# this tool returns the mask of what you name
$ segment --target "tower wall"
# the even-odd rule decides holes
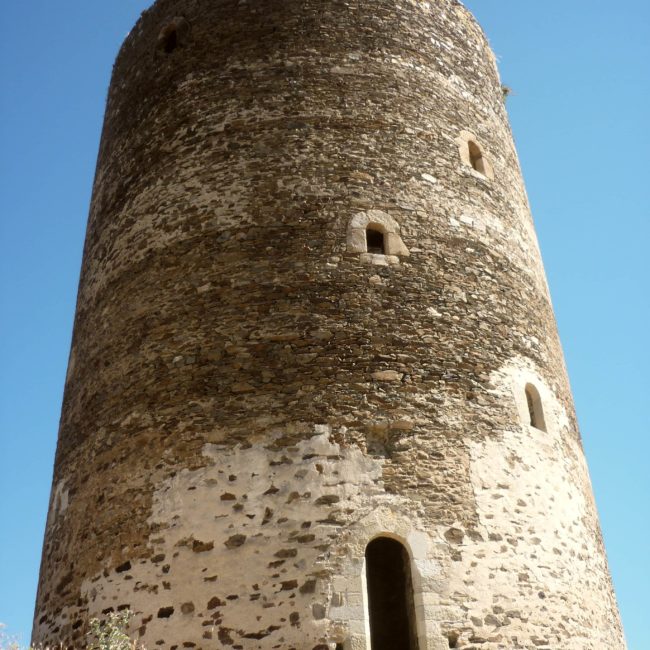
[[[148,647],[312,650],[369,648],[363,553],[368,542],[382,534],[402,541],[410,555],[419,650],[457,648],[625,648],[550,300],[493,55],[474,19],[457,2],[294,0],[159,0],[139,21],[118,56],[110,89],[89,219],[34,626],[34,641],[80,645],[87,617],[127,608],[134,612],[133,629]],[[531,426],[525,389],[529,383],[539,390],[547,431]],[[367,225],[384,231],[386,255],[364,253]],[[473,170],[466,150],[470,139],[481,145],[485,173]]]

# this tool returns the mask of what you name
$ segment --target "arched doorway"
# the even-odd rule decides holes
[[[419,650],[418,644],[409,553],[405,547],[396,540],[385,537],[378,537],[369,543],[365,551],[368,607],[371,638],[371,650]]]

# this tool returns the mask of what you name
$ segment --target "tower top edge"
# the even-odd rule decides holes
[[[221,4],[225,7],[229,4],[229,0],[216,0],[216,2],[207,0],[153,0],[141,13],[136,21],[127,33],[119,49],[117,59],[128,43],[135,39],[140,32],[144,30],[147,22],[158,17],[162,20],[178,17],[193,18],[195,21],[201,12],[201,4],[209,4],[212,9],[216,3]],[[442,13],[446,11],[456,11],[475,28],[482,39],[486,48],[493,54],[490,42],[484,29],[472,11],[460,0],[406,0],[402,8],[403,12],[409,9],[431,12],[438,10]],[[278,4],[273,0],[242,0],[239,5],[249,5],[258,12],[265,4],[271,10]],[[337,0],[326,0],[332,4],[338,4],[342,7],[347,6],[348,2],[337,2]],[[369,0],[368,5],[381,5],[384,0]]]

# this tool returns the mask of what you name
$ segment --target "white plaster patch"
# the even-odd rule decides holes
[[[149,645],[163,637],[167,647],[189,641],[200,645],[201,639],[185,638],[189,626],[178,624],[195,616],[215,623],[203,629],[213,637],[202,642],[208,644],[231,637],[246,648],[311,644],[310,648],[328,639],[330,619],[313,615],[326,610],[329,601],[328,572],[330,535],[370,510],[375,497],[383,495],[381,484],[382,462],[364,455],[358,448],[342,449],[329,438],[329,427],[322,426],[315,436],[286,449],[272,450],[261,443],[248,448],[209,444],[203,448],[208,465],[198,470],[183,470],[159,486],[155,492],[150,522],[158,531],[149,540],[152,556],[116,574],[115,567],[107,567],[108,577],[96,576],[83,584],[82,594],[90,599],[90,615],[97,615],[106,609],[127,606],[136,613],[135,626],[151,615],[143,639]],[[169,618],[158,618],[159,612],[171,607],[175,608]],[[289,627],[280,620],[296,622]]]
[[[369,650],[364,560],[365,548],[372,539],[381,535],[396,538],[410,551],[418,629],[422,650],[440,650],[442,637],[434,615],[439,602],[432,590],[441,578],[440,552],[407,498],[384,492],[382,481],[383,461],[367,456],[357,447],[343,448],[333,441],[329,425],[316,425],[314,436],[290,446],[274,448],[274,439],[248,447],[206,444],[203,449],[207,465],[195,470],[185,469],[161,483],[155,491],[149,522],[154,531],[149,538],[150,557],[111,566],[83,583],[80,594],[88,600],[89,616],[102,616],[104,612],[126,607],[135,613],[132,633],[140,630],[142,641],[150,648],[161,638],[165,648],[189,642],[199,647],[230,645],[230,640],[248,650],[275,647],[312,648],[320,644],[343,643],[345,648]],[[73,611],[63,610],[57,620],[60,625]],[[198,617],[202,625],[189,624]]]
[[[533,429],[529,424],[530,419],[526,397],[526,384],[532,384],[540,394],[548,435],[547,440],[555,439],[560,440],[560,434],[575,433],[569,431],[569,417],[563,405],[557,397],[552,387],[548,386],[529,360],[522,358],[513,361],[498,372],[494,374],[494,381],[496,385],[509,388],[510,395],[503,398],[514,399],[520,421],[523,426]]]
[[[514,359],[508,366],[493,374],[491,381],[503,400],[514,399],[521,418],[521,425],[501,431],[501,436],[469,441],[471,480],[478,513],[478,535],[459,537],[458,556],[449,566],[448,585],[467,587],[463,610],[456,610],[459,623],[469,618],[475,625],[471,633],[485,639],[502,635],[518,639],[522,646],[560,647],[570,637],[573,648],[584,650],[619,647],[619,632],[610,625],[610,614],[615,608],[602,547],[595,531],[598,525],[586,463],[578,441],[568,429],[568,418],[561,405],[526,359]],[[547,432],[529,426],[524,388],[527,382],[534,382],[542,397],[550,426]],[[492,650],[503,646],[494,643],[481,646]],[[460,639],[469,642],[468,631]]]

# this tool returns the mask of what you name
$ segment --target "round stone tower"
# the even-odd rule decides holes
[[[473,17],[456,0],[158,0],[141,18],[118,55],[110,91],[88,226],[35,617],[33,641],[81,647],[88,618],[126,609],[133,611],[132,631],[149,649],[216,648],[279,650],[621,649],[625,646],[545,277],[493,55]]]

